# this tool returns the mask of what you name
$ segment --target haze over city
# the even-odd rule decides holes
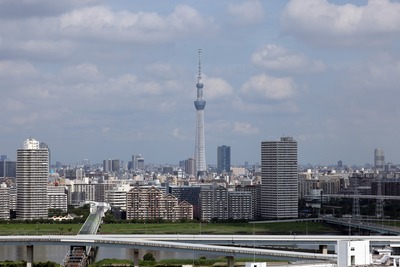
[[[232,164],[260,162],[260,142],[266,140],[278,140],[283,136],[293,136],[298,143],[298,163],[330,164],[342,160],[344,164],[372,163],[374,148],[383,148],[388,162],[400,163],[400,143],[396,141],[400,126],[397,122],[400,76],[400,2],[392,0],[348,1],[341,0],[239,1],[126,1],[68,0],[62,2],[49,0],[25,1],[0,0],[0,102],[2,114],[0,118],[0,153],[14,159],[23,141],[31,136],[50,145],[52,161],[74,163],[86,158],[95,163],[112,157],[128,161],[133,154],[142,154],[147,162],[176,164],[194,154],[196,85],[198,69],[197,49],[202,48],[202,70],[206,108],[204,114],[207,164],[216,164],[216,146],[229,145],[232,150]]]

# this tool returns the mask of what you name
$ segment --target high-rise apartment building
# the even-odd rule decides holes
[[[46,218],[48,218],[47,181],[48,183],[49,167],[49,152],[48,148],[40,148],[38,140],[32,139],[25,140],[23,148],[17,150],[16,182],[17,188],[17,200],[16,213],[17,219],[28,220]]]
[[[375,149],[374,152],[374,166],[375,170],[382,171],[384,170],[385,162],[385,155],[383,150],[381,149]]]
[[[224,173],[230,172],[231,162],[231,151],[230,146],[222,145],[224,146],[218,146],[217,149],[217,171],[219,174]]]
[[[298,217],[298,174],[297,151],[297,142],[291,137],[282,137],[280,141],[266,141],[261,143],[261,184],[262,182],[261,191],[261,214],[262,218],[271,219],[296,218]]]
[[[230,219],[239,220],[250,220],[254,219],[253,207],[252,205],[254,201],[251,192],[241,191],[228,191],[228,215]]]
[[[228,193],[226,188],[222,186],[214,185],[205,185],[201,187],[199,199],[200,201],[200,217],[202,221],[209,221],[214,218],[225,220],[229,218],[228,215]]]
[[[205,175],[207,170],[206,168],[205,149],[204,123],[204,109],[206,105],[206,101],[203,98],[203,84],[201,81],[202,78],[201,73],[201,49],[198,50],[199,56],[199,66],[198,81],[196,85],[197,91],[197,98],[194,103],[196,110],[196,115],[195,148],[195,156],[196,176],[201,177]]]
[[[213,219],[223,220],[230,219],[239,219],[250,220],[254,219],[254,215],[252,206],[253,200],[251,192],[229,191],[223,186],[214,184],[212,185],[205,185],[201,186],[199,197],[200,209],[200,219],[203,221],[209,221]]]
[[[262,185],[259,184],[255,185],[246,185],[242,186],[240,185],[235,187],[235,191],[244,192],[250,192],[252,197],[252,200],[251,207],[254,219],[260,219],[261,217],[261,186]]]

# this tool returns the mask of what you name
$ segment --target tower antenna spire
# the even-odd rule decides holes
[[[202,50],[200,47],[198,50],[198,82],[200,82],[202,77],[201,74],[201,54]]]

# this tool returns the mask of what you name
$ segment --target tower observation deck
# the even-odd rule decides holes
[[[193,102],[196,109],[196,125],[195,148],[195,156],[196,174],[198,178],[204,176],[206,173],[205,147],[204,126],[204,111],[206,103],[203,99],[203,84],[201,81],[202,78],[201,73],[201,49],[198,49],[199,63],[198,76],[198,80],[196,85],[197,91],[197,99]]]

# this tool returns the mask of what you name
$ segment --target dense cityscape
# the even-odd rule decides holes
[[[108,203],[112,208],[113,213],[118,219],[137,220],[155,220],[178,221],[195,219],[203,221],[222,220],[239,220],[243,221],[280,219],[317,216],[321,211],[338,216],[363,216],[383,218],[385,202],[378,196],[398,196],[399,181],[396,167],[386,163],[383,149],[374,150],[374,165],[356,168],[347,166],[340,161],[334,166],[297,166],[297,143],[292,137],[282,137],[280,141],[266,141],[261,143],[261,165],[230,166],[231,153],[230,146],[222,145],[217,148],[218,164],[208,166],[206,175],[196,173],[195,159],[191,158],[181,161],[176,166],[146,165],[144,156],[140,154],[133,155],[129,163],[116,159],[105,159],[102,164],[90,164],[89,160],[83,160],[82,164],[73,166],[64,165],[59,162],[49,165],[50,149],[47,144],[31,139],[25,140],[23,148],[17,150],[17,161],[11,161],[5,156],[1,156],[0,173],[1,180],[0,197],[2,203],[0,215],[2,220],[29,220],[48,218],[48,210],[61,210],[63,216],[54,216],[53,220],[65,220],[73,218],[67,216],[69,206],[79,207],[91,201]],[[367,211],[353,201],[354,196],[361,196],[357,201],[367,199],[374,200],[375,209]],[[347,199],[347,207],[335,207],[328,203]],[[396,213],[391,212],[390,217],[396,218]],[[387,210],[393,210],[388,201]]]

